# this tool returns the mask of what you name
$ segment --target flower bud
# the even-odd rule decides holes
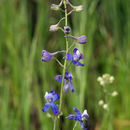
[[[83,6],[81,5],[77,6],[73,6],[74,11],[78,12],[83,11]]]
[[[56,11],[60,9],[59,5],[53,4],[51,5],[51,9]]]
[[[50,31],[53,32],[57,31],[59,29],[58,24],[54,25],[51,25],[50,27]]]
[[[97,103],[101,106],[105,103],[103,102],[105,101],[101,100]]]
[[[110,83],[113,83],[114,79],[114,77],[112,75],[109,79]]]
[[[112,92],[113,93],[110,95],[114,97],[118,95],[118,93],[119,92],[116,91]]]
[[[49,62],[51,60],[53,56],[59,53],[65,53],[64,49],[63,51],[59,51],[52,53],[50,53],[45,50],[43,50],[42,53],[42,59],[40,59],[44,62]],[[47,94],[47,93],[46,92],[46,94]]]
[[[104,104],[103,107],[106,111],[108,108],[108,104]]]
[[[70,34],[71,30],[72,29],[68,26],[64,26],[64,33],[66,34]]]
[[[44,62],[46,62],[50,61],[53,55],[50,54],[52,53],[50,53],[45,50],[43,50],[42,53],[42,59],[40,59]]]
[[[76,42],[79,42],[81,44],[85,44],[87,41],[87,39],[85,35],[78,37],[73,36],[69,35],[68,37],[70,37],[76,40],[78,41]]]
[[[97,79],[98,82],[101,82],[102,81],[102,77],[99,76]]]
[[[84,44],[88,41],[87,40],[86,36],[80,36],[82,37],[78,37],[77,39],[80,44]]]

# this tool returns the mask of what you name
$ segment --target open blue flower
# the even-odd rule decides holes
[[[66,60],[71,60],[74,65],[79,66],[83,66],[85,65],[81,63],[78,61],[84,58],[84,57],[81,53],[80,55],[78,48],[74,48],[73,53],[73,55],[69,54],[66,55]]]
[[[85,111],[82,113],[76,108],[74,106],[74,110],[77,114],[76,115],[72,114],[69,114],[66,118],[73,120],[80,121],[81,128],[84,130],[88,130],[87,129],[84,125],[83,121],[88,119],[89,117],[88,112],[87,114],[87,110],[83,110]]]
[[[50,53],[45,50],[42,51],[42,56],[41,60],[44,62],[49,62],[52,58],[53,56],[59,53],[66,52],[63,50],[64,51],[59,51],[52,53]]]
[[[46,92],[44,98],[45,96],[45,99],[47,102],[43,108],[42,111],[45,112],[49,109],[50,105],[52,109],[52,110],[55,115],[59,114],[59,110],[57,106],[56,106],[54,102],[58,100],[60,98],[58,94],[56,93],[55,95],[55,91],[53,89],[49,92],[50,93]]]
[[[75,92],[72,82],[73,76],[72,78],[72,73],[65,72],[64,83],[64,87],[63,85],[64,88],[64,90],[66,93],[69,87],[71,90],[71,92]],[[61,82],[62,82],[62,75],[56,75],[55,78],[56,81]]]

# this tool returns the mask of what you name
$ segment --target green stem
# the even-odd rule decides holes
[[[64,81],[65,73],[67,61],[65,58],[64,64],[62,78],[61,88],[60,97],[60,101],[59,110],[61,114],[62,105],[63,93],[63,89]],[[67,9],[66,4],[67,4],[66,0],[64,0],[65,16],[65,26],[67,26],[67,20],[68,22],[67,13]],[[68,52],[68,40],[67,36],[65,37],[66,43],[66,55]]]
[[[53,130],[56,130],[56,125],[57,117],[55,117],[54,120],[54,125]]]

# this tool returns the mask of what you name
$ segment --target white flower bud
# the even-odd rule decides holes
[[[99,76],[97,79],[98,82],[101,82],[102,81],[102,77]]]
[[[97,103],[101,106],[105,103],[103,102],[105,101],[101,100]]]
[[[73,6],[74,11],[78,12],[83,11],[83,6],[81,5],[77,6]]]
[[[113,84],[114,78],[112,75],[109,80],[111,84],[112,82]]]
[[[56,11],[60,9],[59,5],[53,4],[51,5],[51,9]]]
[[[119,92],[116,91],[112,92],[113,93],[110,95],[114,97],[118,95],[118,93]]]
[[[108,108],[108,104],[104,104],[103,107],[106,111]]]

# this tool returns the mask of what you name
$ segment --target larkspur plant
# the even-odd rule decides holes
[[[79,12],[83,10],[83,6],[82,5],[76,6],[72,5],[69,1],[70,0],[61,0],[61,1],[58,5],[54,4],[51,5],[51,9],[57,11],[61,10],[64,11],[61,8],[62,4],[64,7],[65,17],[61,18],[57,24],[51,25],[49,30],[52,32],[58,31],[59,30],[63,31],[65,39],[66,45],[66,49],[61,51],[57,51],[53,53],[51,53],[45,50],[42,51],[42,56],[41,60],[44,62],[48,62],[52,60],[53,57],[60,53],[66,53],[63,59],[64,59],[64,65],[61,64],[59,60],[55,58],[63,69],[62,75],[57,75],[55,76],[55,80],[61,83],[61,87],[60,96],[52,89],[49,93],[47,91],[44,97],[47,102],[43,108],[42,111],[44,112],[48,111],[51,106],[52,112],[53,110],[54,115],[52,119],[54,120],[54,125],[53,130],[56,130],[56,124],[57,119],[61,120],[60,116],[61,117],[63,113],[62,112],[63,96],[63,92],[67,92],[70,87],[72,93],[76,92],[72,83],[73,78],[71,72],[68,72],[67,63],[68,65],[67,61],[71,61],[73,65],[78,66],[82,66],[82,67],[86,64],[83,64],[80,62],[79,61],[84,58],[83,54],[80,53],[78,49],[79,48],[74,48],[73,51],[73,55],[69,54],[69,50],[73,47],[73,44],[69,47],[68,41],[70,37],[80,44],[85,44],[87,41],[87,39],[85,35],[79,36],[80,37],[70,35],[71,31],[71,27],[68,26],[68,15],[75,11],[75,12]],[[76,115],[71,114],[66,117],[66,118],[74,120],[79,121],[82,129],[86,130],[88,128],[84,125],[83,121],[88,119],[88,117],[87,110],[84,111],[83,114],[76,108],[74,106],[74,111],[78,114]],[[64,27],[61,27],[60,24],[63,20],[65,20],[65,24]],[[58,100],[59,98],[60,100],[59,106],[58,104],[57,106],[54,102]],[[71,10],[69,13],[67,9],[68,4],[71,8]],[[76,127],[75,125],[73,129]],[[60,127],[61,129],[61,126]]]

